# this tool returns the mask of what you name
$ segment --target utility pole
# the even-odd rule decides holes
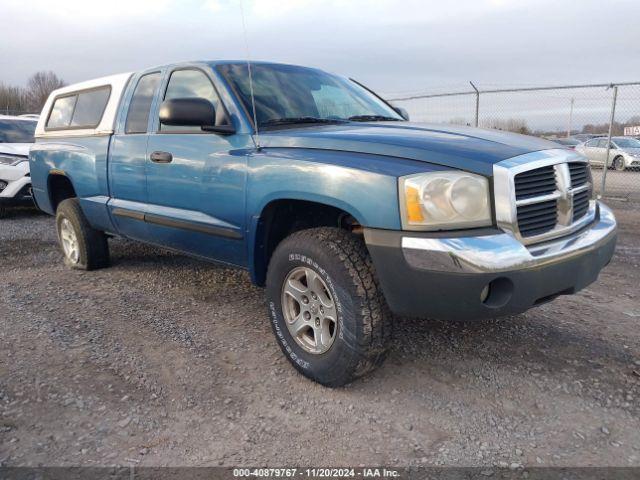
[[[567,132],[567,138],[571,137],[572,122],[574,103],[575,99],[572,97],[570,100],[570,109],[568,121]]]

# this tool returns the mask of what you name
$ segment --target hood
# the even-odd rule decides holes
[[[636,156],[640,156],[640,148],[623,148],[622,150],[626,153]]]
[[[370,122],[307,127],[298,127],[260,133],[261,144],[265,148],[304,148],[365,153],[410,159],[464,170],[488,176],[492,175],[493,164],[506,159],[534,151],[564,148],[553,142],[508,132],[450,125],[434,125],[404,122]]]
[[[29,154],[29,149],[34,144],[30,143],[0,143],[0,153],[23,156],[27,157]]]

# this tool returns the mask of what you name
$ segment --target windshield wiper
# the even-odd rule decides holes
[[[346,120],[336,119],[322,118],[307,116],[303,116],[301,117],[291,117],[275,118],[264,121],[259,124],[262,126],[275,126],[279,125],[300,124],[323,123],[323,124],[334,123],[341,123]]]
[[[400,121],[400,119],[393,117],[386,116],[380,115],[356,115],[348,118],[348,120],[353,121],[363,122],[376,121]]]

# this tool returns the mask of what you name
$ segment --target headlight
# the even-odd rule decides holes
[[[28,158],[26,158],[22,156],[17,156],[5,154],[0,154],[0,164],[5,165],[9,165],[13,166],[17,165],[22,162],[28,161]]]
[[[489,186],[486,178],[478,175],[462,172],[429,172],[399,178],[400,206],[403,230],[430,230],[455,229],[488,226],[492,224],[489,196]]]

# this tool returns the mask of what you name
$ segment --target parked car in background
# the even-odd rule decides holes
[[[573,138],[581,142],[584,142],[593,138],[597,138],[602,136],[602,134],[586,134],[583,133],[579,134],[575,134],[570,137]]]
[[[578,147],[582,142],[576,139],[572,138],[568,137],[570,138],[557,138],[549,139],[552,141],[568,148],[575,149],[577,145]]]
[[[31,180],[29,174],[29,164],[28,160],[29,150],[34,141],[34,134],[37,123],[34,119],[21,117],[0,115],[0,218],[5,215],[7,207],[33,204],[31,188]]]
[[[561,295],[573,294],[592,283],[613,255],[617,226],[611,210],[593,198],[589,163],[575,152],[543,139],[493,130],[415,123],[355,81],[311,68],[256,62],[249,69],[246,62],[181,63],[89,81],[55,90],[45,104],[29,159],[37,206],[56,217],[57,234],[66,265],[86,270],[109,266],[109,236],[119,235],[249,271],[253,283],[266,287],[268,317],[279,346],[297,371],[325,385],[340,386],[367,373],[382,363],[389,348],[393,312],[403,316],[464,320],[517,314]],[[247,336],[261,335],[248,328]]]
[[[609,152],[609,157],[607,163],[607,167],[620,171],[627,169],[636,169],[640,168],[640,141],[632,137],[612,137]],[[592,139],[577,147],[576,150],[588,158],[590,163],[595,166],[604,166],[607,155],[607,137],[601,137]]]

